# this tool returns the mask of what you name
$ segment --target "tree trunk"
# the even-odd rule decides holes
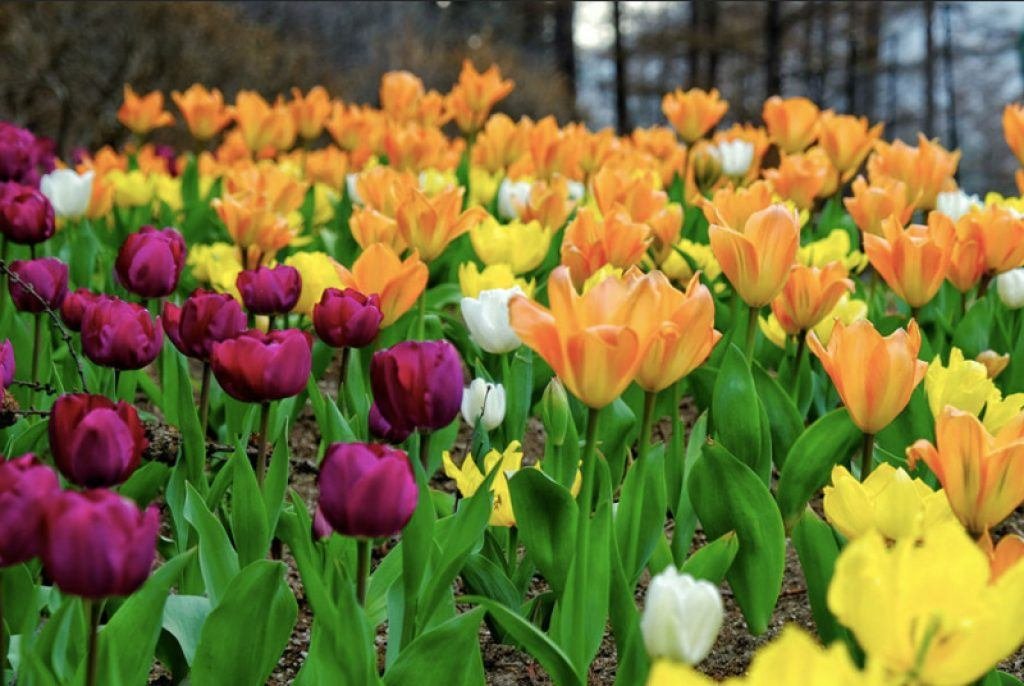
[[[765,68],[766,98],[781,93],[781,63],[780,59],[781,43],[781,33],[782,29],[780,17],[780,0],[769,0],[766,5],[765,26]]]
[[[924,85],[925,117],[923,128],[926,134],[930,137],[935,135],[936,112],[935,89],[935,49],[933,33],[934,13],[934,0],[925,0],[923,4],[924,15],[925,47],[924,67],[925,73]]]
[[[700,44],[703,0],[690,0],[690,19],[689,48],[687,56],[688,80],[690,88],[700,86],[700,59],[701,55]]]
[[[857,35],[855,29],[857,22],[857,7],[856,3],[850,3],[847,8],[847,48],[845,72],[846,111],[853,114],[858,112],[858,105],[857,101],[859,76],[858,71],[859,52]]]
[[[624,134],[630,129],[626,88],[626,57],[623,43],[622,28],[622,10],[620,1],[614,0],[613,6],[614,43],[615,79],[615,93],[617,129],[620,134]]]
[[[948,3],[943,6],[944,41],[943,48],[943,69],[945,76],[945,83],[947,90],[947,133],[949,146],[954,149],[959,147],[956,106],[956,94],[954,76],[954,60],[953,45],[954,35],[952,27],[952,6]]]
[[[878,0],[873,0],[868,3],[865,15],[865,39],[862,75],[864,82],[862,101],[863,101],[863,113],[871,119],[876,119],[877,85],[877,72],[879,68],[879,48],[881,28],[882,3]]]
[[[572,0],[558,0],[554,8],[555,24],[554,46],[558,68],[564,77],[571,100],[574,114],[576,109],[576,61],[574,47],[574,5]]]
[[[704,35],[709,44],[707,52],[707,64],[708,66],[704,83],[704,88],[709,89],[717,86],[717,75],[719,56],[719,44],[717,38],[718,14],[718,2],[708,2],[704,31]]]

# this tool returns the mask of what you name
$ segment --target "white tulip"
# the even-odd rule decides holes
[[[50,202],[57,216],[72,218],[82,216],[86,211],[90,202],[92,191],[94,172],[90,171],[80,174],[71,169],[57,169],[41,177],[40,190]]]
[[[359,178],[359,173],[348,173],[346,176],[346,191],[352,205],[363,205],[363,201],[358,194],[357,182]]]
[[[977,195],[970,195],[959,189],[952,191],[938,193],[936,201],[936,210],[944,214],[954,221],[958,220],[974,208],[981,208],[983,204]]]
[[[717,147],[722,164],[723,174],[730,177],[740,177],[746,175],[749,170],[754,158],[754,144],[738,138],[719,143]]]
[[[485,431],[491,431],[500,425],[504,419],[506,408],[506,395],[504,387],[500,384],[492,383],[480,378],[475,378],[464,391],[461,408],[462,415],[467,424],[473,426],[479,418]]]
[[[528,205],[532,183],[528,181],[512,181],[506,178],[499,184],[497,207],[498,213],[503,219],[510,220],[519,219],[522,208]]]
[[[461,302],[462,314],[472,340],[487,352],[499,354],[513,351],[521,345],[521,341],[510,325],[509,316],[509,300],[513,295],[522,294],[522,290],[517,286],[509,289],[493,289],[481,291],[477,298],[464,297]]]
[[[640,624],[646,649],[651,658],[663,658],[695,665],[704,659],[710,651],[722,627],[724,611],[722,599],[716,586],[704,580],[697,581],[689,575],[680,573],[671,566],[653,578],[647,592],[644,609]]]
[[[581,182],[573,180],[568,180],[567,183],[568,199],[574,202],[579,202],[585,196],[586,190],[585,185]]]
[[[1005,306],[1011,309],[1018,309],[1024,306],[1024,268],[1017,268],[996,276],[996,286],[999,297]]]

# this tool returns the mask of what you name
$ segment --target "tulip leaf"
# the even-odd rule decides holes
[[[693,466],[688,486],[693,504],[708,537],[718,537],[734,530],[739,540],[739,550],[726,576],[752,633],[758,635],[766,630],[781,587],[785,563],[785,533],[779,511],[767,487],[753,471],[720,444],[704,445],[701,456]]]
[[[771,436],[772,460],[780,470],[784,464],[787,453],[804,429],[803,418],[789,394],[784,391],[777,379],[767,373],[760,364],[755,362],[753,370],[753,379],[764,410],[767,416]]]
[[[520,535],[520,539],[531,559],[559,598],[564,593],[568,573],[573,554],[573,547],[567,542],[575,540],[578,514],[578,507],[570,491],[539,470],[533,469],[521,469],[509,480],[510,493]]]
[[[731,345],[726,352],[716,379],[712,401],[711,421],[715,438],[735,456],[745,464],[767,485],[771,474],[771,461],[770,446],[763,446],[759,400],[752,373],[745,357],[738,347]]]
[[[203,626],[191,672],[191,683],[195,686],[226,684],[264,684],[270,675],[289,639],[298,611],[297,603],[285,579],[286,569],[284,563],[259,559],[241,570],[229,583],[219,604],[214,607]]]
[[[187,664],[192,665],[203,625],[212,608],[211,604],[208,598],[201,596],[172,594],[168,598],[163,613],[162,627],[176,639]]]
[[[701,450],[707,439],[708,412],[704,411],[691,428],[689,438],[684,449],[675,447],[682,444],[684,431],[680,419],[673,423],[673,436],[670,446],[681,462],[678,502],[672,506],[674,525],[671,546],[673,561],[678,565],[682,563],[689,552],[697,520],[687,486],[693,465],[701,454]],[[671,454],[667,459],[673,459]]]
[[[240,445],[232,459],[235,463],[233,470],[234,478],[231,500],[231,531],[238,553],[239,564],[243,566],[265,557],[269,540],[268,523],[264,503],[256,477],[245,450],[244,445]]]
[[[981,298],[973,304],[956,327],[953,336],[952,345],[961,349],[967,359],[972,359],[985,350],[990,348],[990,333],[993,327],[993,300],[989,298]]]
[[[419,494],[416,508],[410,520],[402,531],[402,577],[403,595],[401,624],[402,628],[400,648],[404,650],[411,638],[415,636],[418,609],[419,593],[434,546],[435,515],[429,492],[427,478],[422,466],[418,460],[410,458],[415,473]],[[390,624],[391,631],[395,629],[394,617]],[[418,436],[419,440],[427,440],[427,436]]]
[[[782,516],[788,530],[795,526],[809,500],[827,483],[833,466],[845,460],[862,440],[862,433],[851,420],[846,408],[838,408],[817,420],[797,438],[787,456],[778,481],[777,498]]]
[[[631,591],[663,532],[667,502],[665,479],[665,444],[659,444],[651,449],[629,469],[623,484],[614,520],[615,530],[623,571]]]
[[[159,496],[170,476],[170,469],[167,465],[157,462],[148,462],[137,469],[125,483],[121,485],[118,491],[122,496],[132,499],[141,507],[145,507]]]
[[[635,581],[627,578],[624,567],[623,550],[613,535],[609,540],[610,546],[610,579],[609,616],[618,658],[616,683],[625,684],[638,684],[646,682],[649,664],[640,627],[640,618],[634,596]],[[621,515],[621,505],[612,522],[617,524]],[[665,508],[662,504],[661,513],[663,522]],[[664,529],[659,525],[659,533]]]
[[[602,410],[600,423],[598,431],[598,446],[608,463],[613,482],[616,487],[620,484],[624,474],[627,447],[633,444],[639,432],[639,423],[636,416],[627,403],[620,397]]]
[[[527,346],[522,346],[513,353],[506,353],[513,356],[508,377],[501,380],[506,385],[507,395],[507,402],[506,415],[504,423],[510,440],[522,440],[526,431],[526,426],[532,399],[533,377],[533,353]]]
[[[268,532],[271,536],[275,533],[282,508],[288,484],[290,454],[288,441],[289,432],[287,426],[274,448],[271,462],[262,489],[262,497],[265,510]]]
[[[792,541],[797,552],[806,582],[808,598],[819,636],[825,645],[842,638],[845,631],[829,610],[827,603],[828,587],[831,581],[836,560],[840,551],[832,528],[820,519],[811,508],[806,508],[792,530]]]
[[[221,522],[210,512],[202,498],[190,483],[188,484],[184,511],[186,520],[194,527],[198,535],[200,568],[205,586],[212,603],[217,606],[230,581],[238,574],[240,568],[237,554],[232,546]]]
[[[206,462],[206,445],[197,411],[197,406],[193,399],[191,391],[192,386],[185,356],[177,355],[178,383],[179,387],[177,413],[182,440],[181,450],[186,466],[186,479],[201,495],[207,491],[207,483],[203,472]]]
[[[478,631],[484,608],[476,608],[468,612],[456,616],[422,634],[404,648],[395,661],[386,672],[383,681],[386,686],[404,686],[411,683],[420,686],[461,686],[470,683],[470,678],[476,668],[483,669],[479,650]]]
[[[703,546],[696,551],[689,557],[679,570],[696,578],[706,580],[718,585],[728,572],[739,550],[739,539],[734,531],[729,531]]]

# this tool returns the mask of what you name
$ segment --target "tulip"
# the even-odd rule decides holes
[[[537,268],[547,255],[552,240],[553,232],[545,228],[537,221],[526,223],[515,221],[506,225],[499,224],[493,217],[489,216],[469,231],[471,243],[476,254],[486,265],[497,264],[508,264],[515,274],[521,274]]]
[[[328,345],[338,348],[362,348],[372,343],[378,334],[383,317],[380,307],[380,297],[374,293],[368,296],[350,288],[343,290],[329,288],[324,291],[319,303],[313,307],[313,322],[317,335]]]
[[[225,106],[223,96],[220,90],[215,88],[208,90],[201,84],[193,84],[183,93],[174,90],[170,96],[181,113],[192,135],[197,141],[204,142],[209,140],[231,122],[231,116]]]
[[[130,500],[110,491],[100,489],[83,492],[65,491],[56,498],[48,509],[46,517],[47,534],[42,555],[47,574],[63,592],[89,599],[98,600],[112,596],[126,596],[138,589],[150,574],[155,556],[160,520],[158,509],[153,505],[143,512]]]
[[[0,184],[0,232],[7,239],[20,244],[34,245],[43,242],[52,236],[55,230],[54,209],[50,202],[42,192],[30,186],[26,186],[13,182]]]
[[[812,144],[818,136],[819,109],[811,100],[801,97],[783,99],[778,96],[772,96],[765,101],[762,111],[762,116],[772,141],[786,154],[800,153]]]
[[[298,135],[306,141],[311,141],[321,135],[325,124],[331,113],[332,107],[330,96],[323,86],[315,86],[304,96],[298,88],[292,88],[292,99],[288,104]]]
[[[76,218],[84,215],[89,206],[92,195],[94,171],[87,171],[80,174],[71,169],[57,169],[43,176],[40,182],[40,191],[49,201],[56,215],[60,217],[71,218]]]
[[[55,258],[40,258],[31,260],[14,260],[9,267],[14,278],[10,280],[9,293],[16,308],[20,311],[38,314],[46,310],[59,308],[67,293],[68,269],[66,264]]]
[[[524,208],[529,204],[532,184],[528,181],[514,181],[504,178],[498,188],[498,200],[497,207],[499,216],[506,220],[510,220],[519,218]]]
[[[407,455],[402,451],[379,444],[335,443],[328,447],[322,462],[317,482],[320,490],[318,502],[325,518],[334,530],[344,535],[363,538],[385,537],[397,534],[411,518],[418,500],[418,491],[414,475]]]
[[[876,184],[869,185],[861,175],[852,184],[853,195],[843,199],[844,205],[857,226],[863,232],[882,236],[882,221],[894,215],[902,225],[909,223],[914,210],[914,201],[908,202],[905,183],[885,177]]]
[[[37,137],[30,131],[7,122],[0,122],[0,185],[12,182],[36,188],[40,179],[40,174],[52,171],[54,167],[53,143],[47,139]]]
[[[717,145],[722,167],[722,173],[729,178],[738,179],[745,177],[753,163],[755,150],[753,144],[741,139],[727,140]]]
[[[986,259],[982,236],[979,231],[971,229],[975,224],[958,222],[956,235],[950,257],[950,261],[946,277],[958,291],[965,295],[977,285],[985,275],[986,267]],[[963,308],[966,309],[966,296],[962,301]]]
[[[701,206],[708,223],[728,226],[735,229],[742,229],[751,215],[772,205],[773,191],[771,185],[765,181],[758,181],[746,187],[724,187],[715,191],[709,200],[703,200]]]
[[[464,390],[461,403],[461,414],[467,425],[474,426],[479,419],[484,431],[491,431],[501,425],[505,417],[506,405],[506,396],[505,389],[501,384],[489,382],[481,378],[476,378]]]
[[[357,244],[364,250],[375,244],[385,244],[397,254],[403,253],[408,246],[398,232],[398,225],[394,218],[372,208],[355,206],[349,220],[350,229]]]
[[[46,535],[45,524],[46,506],[61,492],[57,475],[48,467],[38,462],[31,453],[20,457],[0,461],[0,523],[5,533],[0,539],[0,567],[7,567],[29,561],[42,553]]]
[[[298,233],[298,228],[292,226],[287,218],[261,205],[231,194],[226,193],[210,202],[228,233],[241,250],[248,267],[254,267],[263,262],[269,262],[278,251],[292,243]]]
[[[386,328],[411,308],[426,288],[428,277],[428,268],[419,258],[415,251],[403,260],[391,249],[384,245],[371,245],[355,260],[350,271],[344,268],[339,269],[342,286],[366,294],[378,294],[380,298],[380,309],[383,315],[381,326]]]
[[[705,580],[696,580],[688,574],[682,574],[671,565],[652,579],[646,595],[644,609],[640,622],[640,627],[648,655],[652,658],[664,658],[692,665],[699,663],[707,656],[714,644],[722,627],[724,616],[724,607],[720,593],[715,585]]]
[[[989,379],[995,380],[1008,366],[1010,361],[1010,357],[1009,353],[1001,355],[990,349],[980,352],[974,360],[980,363],[985,367]]]
[[[174,125],[174,117],[163,108],[164,102],[164,95],[159,91],[154,91],[141,96],[135,93],[131,86],[125,84],[123,102],[117,113],[117,117],[120,122],[138,136],[144,136],[154,129]]]
[[[12,383],[14,379],[16,369],[13,345],[9,339],[0,342],[0,401],[2,401],[4,396],[5,391]]]
[[[961,217],[956,226],[957,233],[960,240],[979,246],[984,262],[986,276],[991,277],[1024,266],[1024,218],[1009,208],[994,205],[969,212]]]
[[[740,297],[752,308],[759,308],[769,303],[783,288],[795,258],[799,244],[799,225],[797,215],[781,205],[774,205],[752,214],[741,227],[735,227],[712,224],[709,233],[711,247],[726,276]]]
[[[126,302],[112,296],[101,296],[97,301],[87,307],[82,319],[81,336],[83,352],[88,359],[98,365],[112,367],[116,370],[131,370],[140,369],[151,363],[160,352],[163,342],[163,334],[158,317],[155,321],[146,309],[134,303]]]
[[[246,318],[236,300],[226,294],[212,293],[197,288],[186,300],[183,306],[179,307],[169,302],[164,304],[162,321],[164,330],[175,346],[183,355],[204,361],[209,361],[213,346],[218,342],[237,337],[246,330]]]
[[[253,314],[270,315],[279,315],[289,313],[297,304],[302,288],[302,281],[299,270],[287,265],[278,265],[272,268],[259,267],[255,270],[240,271],[235,282],[245,308]]]
[[[387,442],[394,444],[399,444],[405,441],[412,432],[413,428],[402,425],[393,425],[386,419],[382,415],[376,403],[372,403],[369,411],[368,422],[368,427],[371,435]]]
[[[829,110],[822,113],[819,119],[819,144],[825,151],[835,168],[839,171],[844,182],[853,177],[881,135],[885,125],[881,123],[869,128],[868,118],[849,115],[838,115]]]
[[[679,239],[683,219],[682,206],[670,202],[666,192],[657,187],[657,178],[650,174],[637,175],[625,168],[621,169],[607,165],[594,175],[591,184],[594,198],[601,213],[610,214],[623,210],[633,222],[646,224],[650,230],[657,261],[663,260],[672,251],[672,247]]]
[[[284,329],[270,332],[265,334],[257,330],[246,331],[235,337],[213,342],[210,357],[213,373],[225,391],[238,401],[262,403],[294,396],[301,392],[305,387],[311,371],[311,338],[304,332],[294,329]]]
[[[728,103],[720,98],[717,88],[705,91],[695,87],[686,92],[680,89],[665,95],[662,100],[662,112],[686,143],[691,144],[703,136],[718,123],[728,109]]]
[[[991,582],[997,581],[1001,576],[1014,567],[1024,558],[1024,538],[1014,534],[1007,534],[1000,538],[998,543],[989,552],[985,545],[988,540],[982,542],[982,547],[988,551],[991,571]]]
[[[1000,393],[989,377],[988,369],[980,362],[973,360],[966,360],[962,351],[954,346],[950,352],[948,365],[942,366],[941,356],[935,356],[928,368],[924,381],[925,391],[933,417],[937,418],[945,407],[951,406],[978,416],[991,397]]]
[[[484,351],[496,354],[511,352],[521,345],[521,341],[509,323],[509,301],[515,295],[524,293],[519,287],[507,289],[493,289],[480,292],[476,298],[464,297],[461,302],[461,311],[471,339]]]
[[[497,65],[493,65],[484,72],[477,72],[471,60],[464,59],[458,81],[445,100],[445,107],[463,134],[472,137],[485,123],[494,105],[506,97],[514,88],[514,81],[502,79],[501,72]]]
[[[343,275],[348,272],[336,261],[326,253],[315,251],[300,251],[288,256],[285,261],[286,265],[294,268],[299,272],[301,283],[300,295],[293,309],[308,316],[312,316],[313,308],[328,288],[344,288]]]
[[[68,480],[76,485],[87,488],[112,487],[126,481],[139,466],[143,452],[149,444],[142,424],[134,407],[122,401],[114,402],[103,396],[84,394],[62,395],[53,405],[48,427],[50,447],[57,467]]]
[[[127,237],[120,248],[115,264],[115,269],[119,282],[129,291],[144,298],[162,298],[171,294],[176,288],[185,263],[187,249],[184,239],[178,231],[169,227],[159,230],[152,226],[143,226],[139,231]]]
[[[1005,141],[1021,165],[1024,166],[1024,107],[1018,104],[1011,103],[1004,106],[1002,121]]]
[[[517,288],[523,292],[527,297],[531,297],[535,291],[536,280],[528,281],[515,275],[509,266],[504,264],[498,264],[487,266],[481,271],[474,262],[466,262],[459,266],[458,275],[460,290],[464,297],[477,298],[484,292],[490,290],[507,290]]]
[[[908,202],[914,203],[917,208],[927,210],[934,209],[938,193],[955,188],[954,176],[960,157],[960,151],[949,152],[934,141],[930,141],[922,134],[918,134],[918,147],[913,147],[899,140],[891,144],[879,140],[875,145],[875,152],[868,161],[868,175],[873,184],[885,177],[901,180],[906,186]]]
[[[564,226],[578,202],[573,186],[563,177],[559,176],[548,181],[537,181],[532,184],[528,196],[528,203],[519,210],[519,219],[526,222],[535,220],[540,222],[543,226],[555,232]]]
[[[415,250],[425,262],[431,262],[442,254],[449,244],[487,216],[487,212],[478,206],[462,211],[462,201],[464,190],[460,187],[450,187],[431,198],[413,187],[404,189],[396,214],[398,233],[405,242]]]
[[[864,270],[868,264],[867,257],[862,253],[852,248],[850,235],[845,229],[833,229],[823,238],[808,243],[800,247],[797,254],[797,262],[803,265],[821,268],[827,267],[831,262],[840,262],[847,271],[859,273]]]
[[[569,268],[574,284],[579,287],[600,268],[606,265],[624,269],[639,263],[643,258],[652,241],[648,224],[634,221],[622,206],[617,206],[602,217],[588,208],[583,208],[565,230],[561,247],[561,262]]]
[[[957,190],[937,193],[936,202],[936,210],[946,215],[955,222],[972,210],[976,208],[982,208],[983,204],[977,195],[969,195],[958,188]]]
[[[894,216],[883,221],[883,236],[864,234],[865,251],[872,265],[890,288],[915,310],[928,303],[935,296],[946,277],[949,266],[956,234],[952,221],[940,212],[930,212],[927,225],[914,224],[904,228]]]
[[[996,277],[996,284],[998,296],[1003,304],[1010,309],[1018,309],[1024,306],[1024,268],[1018,268],[1003,273]]]
[[[777,168],[764,171],[764,176],[772,185],[775,191],[783,198],[792,201],[799,209],[808,210],[813,207],[815,197],[819,196],[825,187],[830,169],[827,162],[823,165],[809,153],[794,155],[784,155]]]
[[[822,268],[812,266],[794,265],[780,294],[771,302],[772,311],[786,334],[801,336],[822,321],[835,307],[844,294],[854,292],[854,282],[847,277],[847,270],[839,261],[832,261]]]

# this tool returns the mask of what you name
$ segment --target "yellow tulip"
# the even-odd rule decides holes
[[[106,177],[107,182],[113,185],[114,203],[120,207],[139,207],[147,205],[152,201],[154,193],[153,184],[149,176],[138,170],[125,172],[118,170],[113,170]]]
[[[1004,397],[997,393],[990,397],[986,403],[983,424],[989,433],[996,434],[1008,423],[1024,410],[1024,393],[1014,393]]]
[[[924,385],[930,408],[934,417],[938,417],[944,408],[949,405],[978,416],[993,393],[998,391],[988,375],[988,371],[983,364],[974,360],[966,360],[961,350],[955,347],[950,350],[949,362],[946,366],[942,366],[941,356],[935,356],[925,375]]]
[[[458,275],[462,296],[476,298],[482,290],[505,289],[519,286],[527,297],[532,297],[535,289],[535,281],[527,281],[516,276],[508,264],[498,264],[490,265],[481,270],[472,261],[460,265]]]
[[[858,320],[867,319],[868,307],[866,302],[852,298],[849,294],[845,294],[827,316],[813,328],[813,332],[822,344],[827,346],[834,327],[838,321],[845,327]]]
[[[805,266],[822,267],[833,261],[840,261],[851,273],[860,273],[868,265],[868,259],[865,254],[852,248],[849,233],[842,229],[834,229],[824,238],[809,243],[799,248],[797,255],[797,261]]]
[[[687,283],[693,277],[694,272],[686,258],[692,261],[696,268],[702,272],[706,280],[710,282],[718,278],[723,272],[709,245],[685,239],[680,240],[659,267],[669,278],[680,284]]]
[[[301,294],[292,311],[299,312],[311,317],[313,306],[320,300],[323,293],[327,288],[344,289],[341,273],[342,268],[335,260],[325,253],[321,252],[296,252],[285,259],[285,264],[298,270],[301,276]]]
[[[482,222],[470,230],[470,239],[477,256],[487,265],[507,263],[516,275],[531,271],[539,266],[546,256],[552,239],[552,232],[536,221],[525,223],[516,220],[509,224],[500,224],[495,218],[488,215]]]
[[[489,206],[496,195],[503,176],[501,171],[491,173],[482,167],[472,166],[469,173],[469,201],[471,205]]]

